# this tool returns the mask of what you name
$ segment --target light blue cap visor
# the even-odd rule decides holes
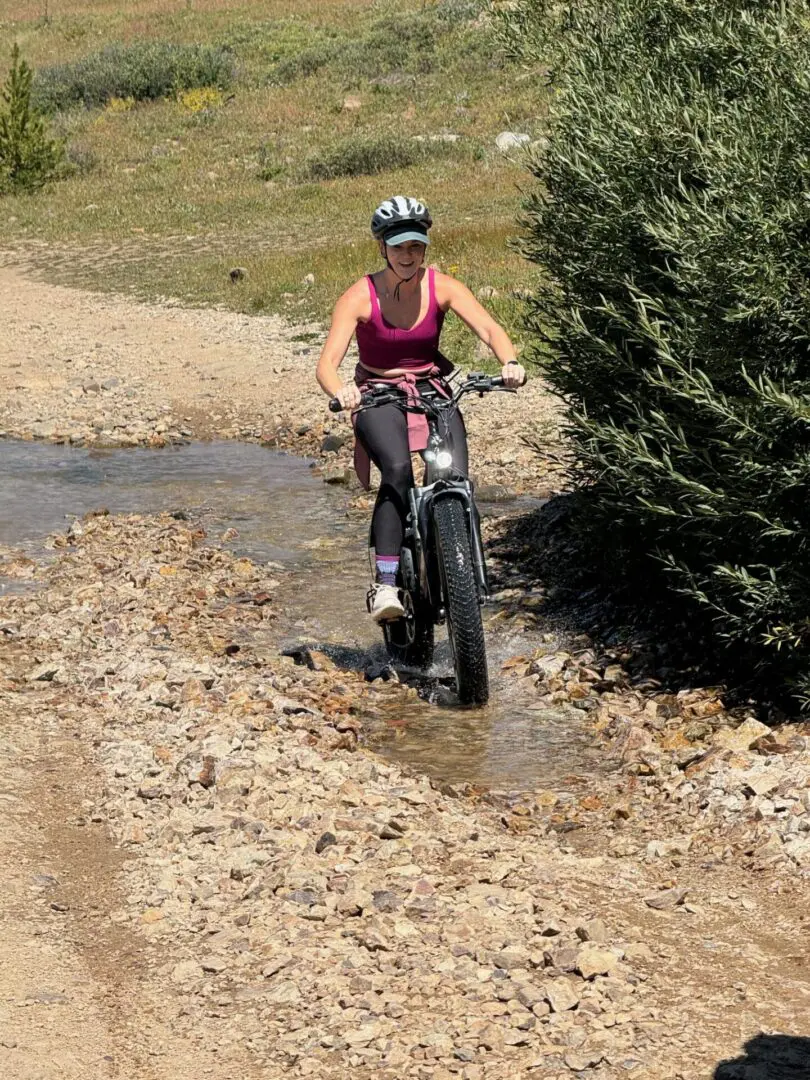
[[[399,246],[409,241],[415,241],[427,245],[431,242],[426,231],[420,231],[410,228],[405,231],[399,232],[392,230],[392,235],[384,237],[385,243],[390,246]]]

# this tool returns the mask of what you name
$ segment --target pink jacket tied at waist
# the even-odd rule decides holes
[[[439,392],[447,395],[447,391],[442,379],[452,368],[452,364],[439,352],[436,363],[429,363],[389,377],[375,375],[358,363],[355,372],[355,381],[362,393],[376,385],[390,385],[398,388],[406,394],[409,402],[418,402],[419,392],[416,386],[416,381],[428,379]],[[427,445],[429,431],[427,419],[424,413],[414,412],[406,412],[409,448],[411,452],[423,451]],[[354,465],[356,473],[364,489],[369,491],[370,483],[370,459],[360,440],[355,435],[354,458]],[[352,424],[356,425],[357,412],[352,413]]]

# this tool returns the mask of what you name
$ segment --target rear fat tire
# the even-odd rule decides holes
[[[433,518],[437,556],[445,600],[449,634],[455,667],[458,697],[462,704],[483,704],[488,701],[489,689],[485,641],[477,585],[473,567],[469,535],[466,523],[466,510],[460,499],[446,498],[433,503]]]

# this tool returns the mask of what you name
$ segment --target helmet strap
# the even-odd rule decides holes
[[[393,294],[398,303],[400,300],[400,289],[402,284],[410,282],[413,278],[417,276],[419,272],[419,267],[410,277],[404,278],[401,277],[391,263],[387,253],[387,244],[386,247],[386,263],[388,267],[398,279],[398,281]]]

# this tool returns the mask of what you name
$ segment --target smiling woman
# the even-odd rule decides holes
[[[517,388],[526,379],[508,335],[459,280],[423,266],[433,220],[425,204],[415,198],[397,195],[380,204],[372,217],[371,230],[387,267],[358,281],[338,301],[315,375],[323,390],[346,410],[359,407],[363,390],[380,382],[402,387],[415,395],[428,386],[450,396],[444,379],[454,367],[438,348],[446,312],[454,311],[501,362],[504,385]],[[369,610],[377,623],[399,618],[405,613],[396,585],[410,489],[413,479],[410,452],[426,449],[427,425],[416,422],[415,414],[406,415],[394,403],[354,414],[356,439],[355,462],[360,479],[367,488],[370,460],[380,469],[381,482],[372,520],[372,539],[376,560],[376,580],[369,595]],[[447,433],[455,472],[466,479],[468,472],[467,434],[460,411],[456,410],[451,413]],[[337,372],[355,335],[360,357],[352,382],[344,383]]]

